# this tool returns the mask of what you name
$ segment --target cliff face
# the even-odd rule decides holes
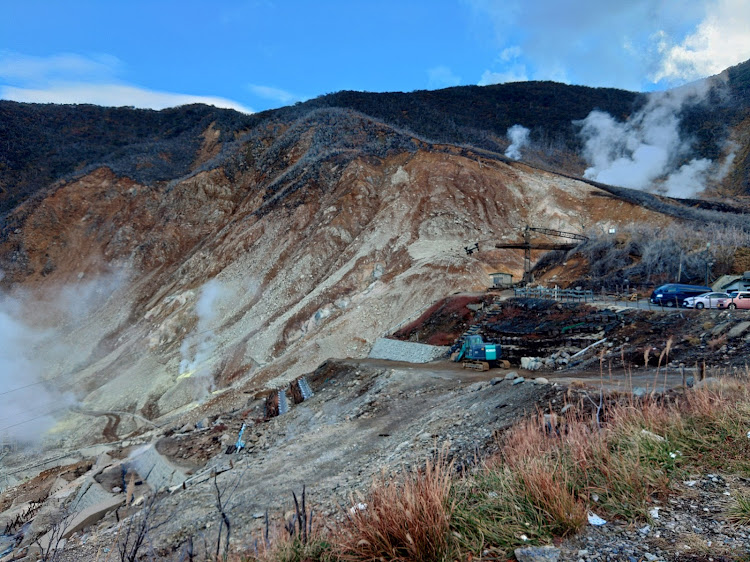
[[[605,227],[664,217],[582,182],[449,146],[430,146],[353,113],[330,112],[311,120],[257,135],[222,165],[179,180],[146,185],[103,168],[52,189],[46,197],[19,207],[10,219],[14,227],[0,246],[6,283],[52,302],[54,295],[104,279],[95,307],[69,302],[70,309],[82,311],[57,321],[58,345],[70,351],[46,366],[44,376],[75,395],[78,405],[87,409],[129,411],[154,419],[209,397],[212,391],[234,385],[258,389],[276,385],[311,370],[328,357],[365,357],[375,339],[415,316],[440,297],[455,291],[482,290],[489,284],[488,271],[510,271],[518,279],[522,272],[522,252],[491,249],[495,241],[518,240],[526,223],[575,232],[596,224]],[[89,420],[71,418],[78,439],[91,439],[102,431]],[[467,256],[462,246],[484,240],[483,251]],[[50,324],[38,310],[38,326]],[[121,435],[133,429],[123,418]]]
[[[196,105],[159,112],[117,108],[37,106],[0,101],[0,136],[6,139],[0,154],[0,284],[8,293],[0,299],[0,312],[34,335],[12,360],[12,384],[0,377],[0,388],[15,388],[17,379],[43,388],[42,380],[69,392],[72,403],[91,410],[132,412],[154,420],[204,400],[222,400],[210,393],[229,388],[257,392],[310,371],[328,357],[364,357],[376,338],[394,330],[447,293],[485,289],[493,270],[522,274],[522,252],[494,249],[494,242],[519,240],[525,224],[574,232],[644,221],[694,220],[744,223],[733,206],[694,200],[681,204],[643,192],[576,180],[584,168],[574,121],[598,107],[623,120],[644,104],[643,96],[620,91],[533,83],[485,88],[459,88],[409,94],[341,93],[253,117]],[[726,71],[727,94],[713,106],[692,105],[683,121],[684,135],[695,133],[695,156],[719,157],[722,139],[732,138],[738,158],[723,187],[730,193],[745,190],[746,64]],[[509,144],[501,133],[518,120],[533,126],[525,165],[499,155]],[[72,415],[70,434],[81,442],[99,437],[102,429]],[[135,428],[136,422],[123,420],[118,430],[122,436]],[[480,241],[481,251],[467,256],[462,247]],[[11,392],[0,400],[17,399]]]

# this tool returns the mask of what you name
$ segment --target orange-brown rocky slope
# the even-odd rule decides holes
[[[488,272],[502,270],[520,277],[523,253],[512,250],[487,250],[467,256],[462,247],[476,241],[510,241],[519,239],[526,223],[575,232],[596,225],[606,228],[636,221],[662,221],[666,218],[585,183],[470,150],[424,143],[353,112],[321,111],[316,117],[256,134],[225,164],[177,180],[145,185],[101,167],[78,179],[57,185],[46,197],[17,209],[14,229],[0,246],[6,285],[45,292],[82,285],[105,274],[118,280],[87,314],[66,317],[57,344],[70,351],[45,368],[45,376],[73,394],[83,410],[132,412],[155,420],[180,410],[231,384],[258,389],[278,385],[311,370],[328,357],[365,357],[375,339],[417,316],[440,297],[455,291],[483,290],[489,283]],[[72,429],[78,443],[100,438],[105,418],[71,417],[59,430]],[[117,430],[121,436],[136,429],[137,419],[124,417]]]

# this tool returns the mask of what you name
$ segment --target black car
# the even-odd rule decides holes
[[[666,284],[659,287],[654,290],[650,298],[650,302],[661,306],[672,307],[678,307],[685,306],[684,302],[686,298],[693,297],[712,291],[711,287],[703,286],[672,283],[674,284]]]

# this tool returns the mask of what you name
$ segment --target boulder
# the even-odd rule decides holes
[[[116,496],[90,506],[73,516],[69,524],[66,525],[62,535],[66,539],[79,530],[99,521],[108,513],[117,508],[124,503],[125,498],[121,496]]]
[[[750,327],[750,321],[745,321],[737,324],[728,331],[727,337],[730,339],[739,337],[743,335]]]
[[[721,387],[722,383],[720,379],[713,377],[709,377],[705,379],[700,381],[699,381],[694,384],[695,389],[705,388],[710,389],[717,389]]]
[[[514,552],[516,559],[520,562],[555,562],[559,559],[561,551],[557,548],[552,546],[533,546],[529,547],[516,548]]]
[[[648,392],[645,388],[641,387],[634,387],[632,391],[633,396],[637,397],[641,397],[645,396],[649,393]]]
[[[539,370],[543,364],[541,359],[537,357],[521,357],[521,367],[528,370],[533,371]]]

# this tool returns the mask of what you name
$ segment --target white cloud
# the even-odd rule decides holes
[[[688,35],[679,43],[675,44],[673,39],[664,30],[655,35],[662,58],[658,70],[651,76],[655,83],[663,79],[674,81],[692,80],[718,73],[730,66],[750,58],[750,3],[746,0],[716,0],[707,4],[707,16],[696,27],[694,32]]]
[[[282,89],[262,85],[250,84],[248,87],[250,91],[259,97],[275,101],[284,104],[290,104],[299,101],[303,101],[308,98],[297,95]]]
[[[449,67],[442,65],[428,70],[428,87],[433,89],[457,86],[461,84],[461,78],[452,72],[452,71]]]
[[[132,106],[140,108],[161,109],[188,104],[199,103],[236,110],[245,113],[252,113],[252,110],[235,101],[220,97],[185,94],[152,90],[120,82],[116,77],[122,65],[117,58],[107,55],[98,55],[90,57],[74,54],[60,54],[47,57],[36,57],[4,51],[0,53],[0,98],[29,103],[86,104],[106,106]]]
[[[478,85],[482,86],[512,82],[520,82],[529,80],[526,69],[523,65],[518,65],[503,72],[495,72],[488,70],[484,71]]]
[[[516,46],[509,47],[505,49],[500,53],[499,58],[501,61],[506,62],[519,58],[522,54],[522,50],[519,46],[515,45]]]
[[[91,57],[86,57],[71,53],[65,53],[44,57],[38,57],[3,51],[0,55],[0,76],[3,80],[17,84],[21,83],[30,87],[36,87],[58,80],[112,80],[122,63],[115,57],[108,55],[95,55]]]
[[[750,0],[694,0],[690,2],[655,2],[651,0],[630,0],[626,2],[604,2],[597,0],[463,0],[472,10],[478,34],[491,28],[498,55],[482,76],[481,85],[522,79],[559,81],[592,86],[616,87],[634,90],[651,90],[666,85],[672,86],[712,74],[750,58]]]
[[[505,49],[499,54],[496,63],[505,69],[500,72],[489,70],[485,70],[478,84],[480,86],[505,83],[510,82],[520,82],[528,80],[527,68],[520,60],[523,53],[519,45],[514,45]]]
[[[10,86],[0,87],[0,98],[22,102],[66,104],[90,104],[115,107],[130,106],[157,110],[172,107],[197,103],[235,110],[245,113],[254,113],[251,109],[231,100],[219,97],[190,95],[156,91],[121,84],[98,84],[70,83],[68,84],[54,84],[45,89],[18,88]]]

